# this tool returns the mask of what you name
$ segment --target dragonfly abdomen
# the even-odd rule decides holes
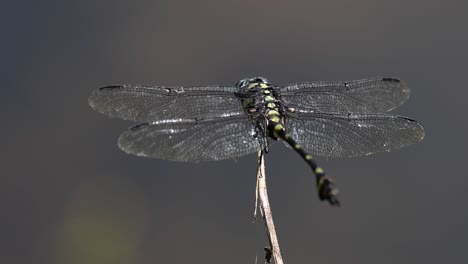
[[[306,162],[311,168],[316,177],[316,182],[320,200],[326,200],[333,205],[339,206],[339,202],[336,197],[337,189],[330,178],[327,177],[323,169],[317,165],[311,154],[307,153],[296,140],[295,140],[287,133],[284,125],[285,107],[280,100],[279,95],[275,92],[275,88],[262,79],[254,79],[254,81],[246,83],[247,92],[253,96],[243,101],[243,106],[246,111],[251,112],[251,116],[257,125],[259,124],[259,117],[263,117],[266,122],[266,135],[275,140],[280,138],[292,147]]]
[[[329,177],[327,177],[323,169],[317,165],[313,158],[311,154],[307,153],[302,147],[291,135],[287,133],[285,128],[282,123],[270,120],[267,128],[270,134],[277,138],[281,138],[283,140],[297,152],[311,168],[316,177],[316,182],[319,196],[320,200],[327,200],[330,204],[338,206],[340,205],[339,201],[335,198],[338,191],[333,182]]]

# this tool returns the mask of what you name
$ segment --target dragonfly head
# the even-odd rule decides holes
[[[262,77],[254,77],[252,78],[247,78],[243,79],[238,82],[237,81],[236,87],[238,87],[242,88],[247,87],[251,84],[256,83],[261,84],[259,83],[268,84],[268,80],[266,78]]]

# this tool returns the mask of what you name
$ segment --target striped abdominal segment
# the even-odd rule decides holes
[[[332,205],[336,206],[340,206],[340,203],[336,196],[338,194],[338,190],[331,179],[327,177],[323,169],[317,165],[311,154],[307,153],[298,142],[295,141],[286,131],[284,125],[270,118],[269,122],[268,129],[272,138],[276,139],[280,138],[286,142],[290,146],[301,156],[310,167],[314,173],[316,177],[316,182],[319,196],[320,200],[326,200]]]

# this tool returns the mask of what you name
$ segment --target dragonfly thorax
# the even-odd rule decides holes
[[[242,100],[243,108],[250,116],[255,124],[263,129],[265,137],[266,135],[274,139],[278,139],[278,135],[273,132],[273,127],[284,129],[284,123],[283,121],[284,113],[277,89],[277,87],[273,86],[263,77],[255,77],[241,80],[236,86],[242,89],[241,93],[245,94]]]

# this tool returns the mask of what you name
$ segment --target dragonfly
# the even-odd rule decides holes
[[[94,91],[88,99],[89,105],[99,112],[110,117],[133,121],[139,123],[122,133],[118,139],[118,145],[124,152],[139,156],[182,162],[201,162],[233,159],[259,151],[267,153],[270,146],[276,141],[281,140],[300,155],[312,170],[316,178],[316,186],[320,200],[327,201],[332,205],[339,207],[340,203],[337,197],[338,190],[334,182],[316,162],[315,156],[328,157],[358,157],[398,149],[422,140],[424,136],[424,129],[422,125],[411,118],[386,113],[408,100],[410,91],[403,81],[393,78],[374,78],[344,82],[322,81],[295,83],[284,86],[276,86],[263,77],[244,78],[232,86],[214,86],[171,87],[161,86],[126,85],[107,86]]]

